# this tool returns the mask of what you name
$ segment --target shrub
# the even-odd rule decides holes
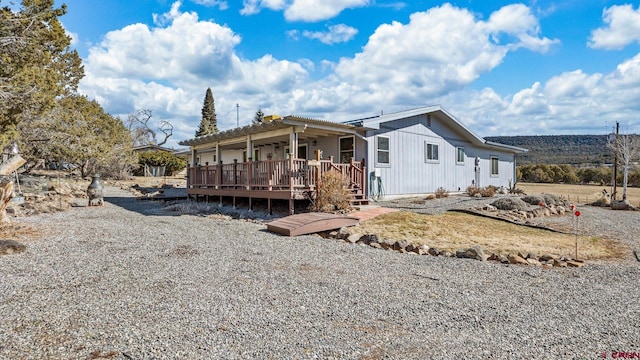
[[[492,186],[486,186],[488,187],[481,188],[480,191],[480,195],[483,197],[491,197],[495,196],[496,192],[496,187]]]
[[[443,187],[440,187],[436,189],[435,194],[436,198],[446,198],[450,195],[448,190]]]
[[[166,173],[171,175],[184,169],[187,165],[186,160],[181,158],[174,155],[170,152],[161,150],[153,151],[138,153],[138,163],[143,170],[145,165],[152,166],[162,166],[166,167]]]
[[[541,196],[544,200],[545,204],[550,205],[559,205],[563,204],[563,201],[555,195],[551,194],[541,194]]]
[[[515,197],[506,197],[500,198],[495,200],[491,205],[500,210],[528,210],[528,205],[522,199]]]
[[[545,199],[540,195],[529,195],[521,198],[524,202],[529,204],[538,206],[541,203],[546,203]]]
[[[470,196],[475,196],[478,194],[483,197],[493,197],[496,193],[496,187],[492,186],[486,186],[488,187],[479,188],[474,186],[470,186],[464,191]]]
[[[311,211],[328,212],[333,212],[337,210],[346,210],[350,209],[350,202],[351,192],[348,188],[348,179],[346,176],[334,171],[324,172],[317,185],[317,190],[315,198],[310,207]]]

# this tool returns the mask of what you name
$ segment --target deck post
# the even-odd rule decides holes
[[[294,215],[294,200],[295,199],[291,198],[289,200],[289,215]]]
[[[217,165],[218,179],[218,184],[217,188],[220,189],[222,188],[223,180],[223,167],[222,162],[223,161],[219,160]]]
[[[238,160],[236,159],[234,159],[233,171],[234,183],[234,188],[237,188],[238,180],[238,175],[237,168]],[[234,200],[234,208],[235,206],[235,198]]]
[[[247,184],[245,188],[248,190],[252,190],[252,180],[253,166],[253,162],[251,157],[249,157],[247,162],[246,164],[247,170],[246,168],[247,174]]]
[[[268,207],[268,211],[269,215],[272,215],[272,200],[270,197],[267,199]]]

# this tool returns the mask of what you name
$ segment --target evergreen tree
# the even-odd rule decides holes
[[[254,117],[253,123],[256,124],[265,122],[264,121],[264,114],[261,110],[260,108],[259,108]]]
[[[16,138],[18,124],[27,120],[37,119],[45,113],[55,107],[57,99],[72,94],[77,88],[79,80],[85,75],[79,55],[69,47],[71,39],[67,36],[58,18],[66,13],[66,5],[54,9],[54,0],[22,0],[20,9],[16,12],[7,7],[0,8],[0,146]]]
[[[215,111],[214,99],[211,89],[212,88],[208,88],[205,95],[204,104],[202,110],[202,119],[200,123],[199,127],[195,134],[196,137],[212,134],[218,133],[217,122]]]

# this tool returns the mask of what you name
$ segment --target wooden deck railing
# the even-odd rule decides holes
[[[280,191],[285,190],[293,191],[298,190],[313,190],[316,185],[316,180],[326,171],[337,171],[349,178],[349,187],[357,190],[366,195],[366,170],[363,163],[352,160],[349,164],[335,164],[332,157],[330,160],[320,160],[320,166],[312,165],[309,161],[301,159],[271,160],[239,163],[239,162],[191,167],[188,170],[188,188],[195,188],[235,189]]]

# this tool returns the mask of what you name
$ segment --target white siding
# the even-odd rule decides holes
[[[427,127],[426,115],[422,115],[380,124],[380,129],[367,132],[367,148],[370,155],[367,160],[368,170],[372,173],[378,168],[386,195],[397,195],[431,193],[441,187],[453,192],[463,191],[475,181],[475,158],[480,157],[480,186],[507,186],[509,180],[513,180],[513,168],[514,154],[481,148],[472,144],[443,124],[441,120],[433,116],[431,118],[431,128]],[[383,135],[389,137],[390,153],[390,165],[375,167],[375,135]],[[437,162],[425,162],[425,143],[439,144],[439,158]],[[500,159],[499,175],[492,177],[490,173],[490,159],[493,155]],[[462,164],[457,162],[457,147],[464,147],[465,158]]]

